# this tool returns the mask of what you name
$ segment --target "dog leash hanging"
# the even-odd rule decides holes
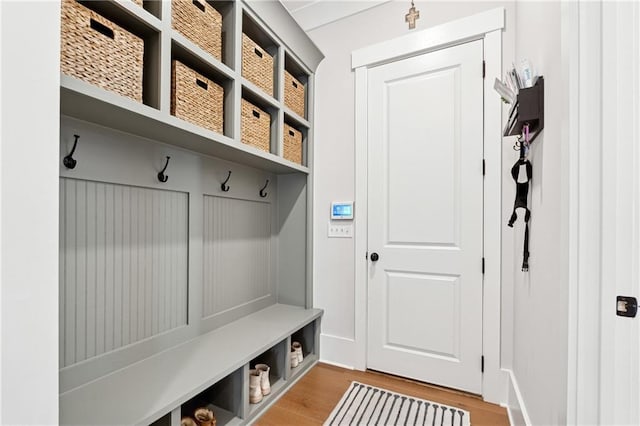
[[[524,220],[525,224],[525,228],[523,248],[523,256],[522,271],[528,271],[529,267],[528,261],[529,257],[529,229],[528,224],[532,213],[528,207],[528,195],[530,184],[532,177],[532,164],[525,158],[529,147],[529,130],[528,125],[523,126],[524,135],[524,139],[521,143],[521,156],[513,166],[511,170],[511,174],[516,184],[516,194],[513,211],[507,226],[512,227],[517,219],[516,209],[521,208],[525,210],[525,215]],[[527,180],[524,182],[518,182],[520,170],[523,165],[525,166]]]

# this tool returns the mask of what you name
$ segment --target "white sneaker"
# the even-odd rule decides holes
[[[295,352],[297,356],[298,360],[298,364],[302,363],[303,362],[303,358],[302,345],[298,342],[293,342],[292,344],[292,348]]]
[[[263,395],[268,395],[271,391],[269,374],[270,372],[270,367],[265,364],[258,364],[254,367],[261,373],[261,390]]]
[[[250,383],[249,399],[251,404],[255,404],[261,402],[263,398],[261,387],[261,372],[255,369],[251,369],[249,373]]]

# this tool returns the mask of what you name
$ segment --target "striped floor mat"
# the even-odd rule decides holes
[[[393,392],[357,382],[353,382],[324,424],[325,426],[334,425],[392,425],[407,426],[411,425],[438,426],[470,426],[470,412],[461,409]]]

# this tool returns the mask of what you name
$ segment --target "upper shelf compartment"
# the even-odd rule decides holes
[[[273,38],[245,12],[243,12],[242,27],[241,53],[242,59],[242,77],[250,82],[271,98],[276,98],[276,94],[279,93],[278,86],[278,60],[279,47]]]
[[[120,2],[103,1],[79,2],[72,0],[63,0],[61,14],[61,72],[136,101],[155,108],[159,108],[159,71],[158,66],[160,54],[160,25],[158,20],[132,1]]]
[[[229,1],[183,0],[171,0],[171,25],[175,32],[173,38],[185,45],[184,38],[198,48],[200,55],[210,57],[228,66],[232,64],[233,55],[231,42],[228,35],[232,33],[233,11],[233,3]]]
[[[309,73],[301,66],[287,53],[285,57],[284,84],[284,104],[289,115],[297,115],[297,121],[306,120],[308,108],[307,107],[307,92],[309,77]]]

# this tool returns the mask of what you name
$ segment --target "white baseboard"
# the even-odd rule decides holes
[[[320,334],[320,360],[321,362],[349,369],[353,369],[356,364],[353,354],[357,353],[355,340],[332,335]]]
[[[507,410],[511,426],[531,426],[531,422],[527,412],[525,404],[520,391],[515,377],[512,371],[508,370],[509,376],[509,382]]]
[[[355,370],[353,367],[334,362],[327,360],[321,360],[318,362],[325,364],[350,370]]]

